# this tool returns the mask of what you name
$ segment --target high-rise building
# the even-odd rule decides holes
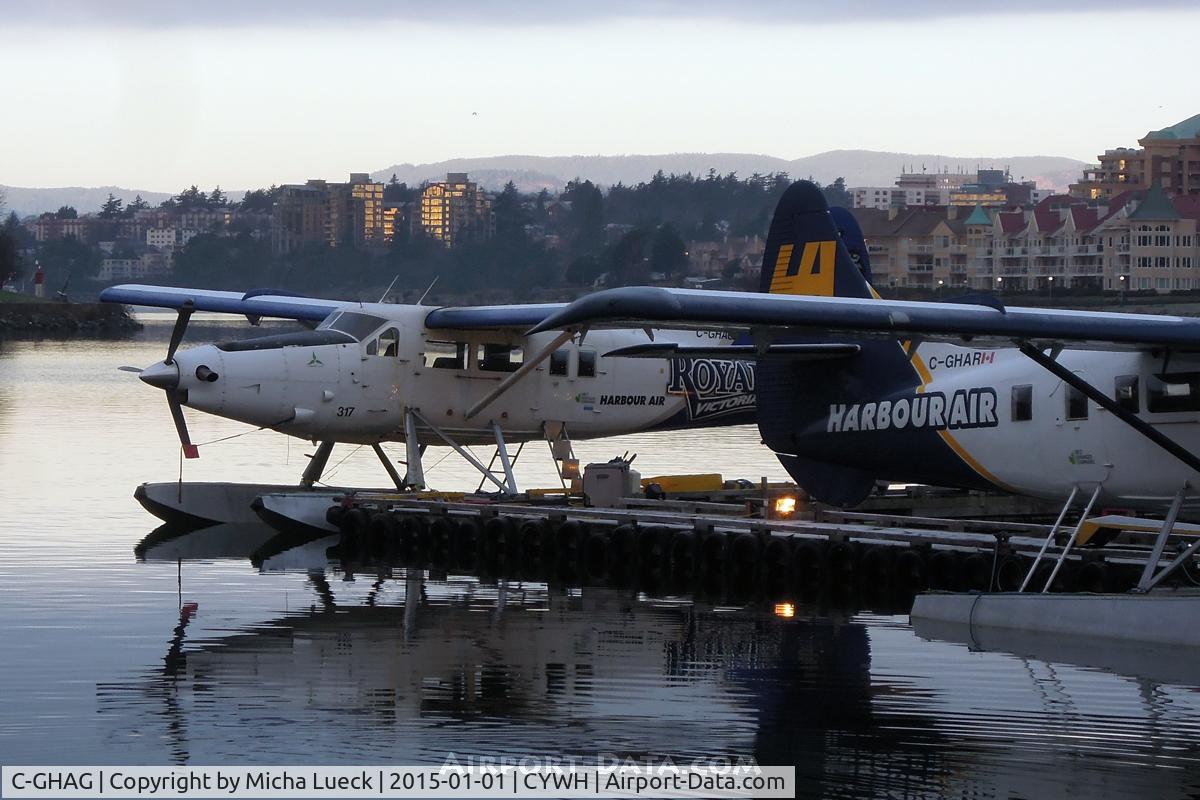
[[[348,183],[330,183],[324,180],[309,180],[303,185],[283,185],[275,202],[272,223],[272,247],[275,254],[287,253],[303,245],[323,243],[331,247],[348,246],[359,248],[384,244],[385,240],[383,210],[383,184],[372,182],[366,173],[351,173]]]
[[[303,185],[284,185],[280,189],[273,208],[272,229],[272,253],[285,254],[305,245],[318,244],[325,241],[327,208],[325,181],[311,180]]]
[[[474,183],[469,181],[467,173],[448,173],[446,181],[428,184],[421,196],[421,226],[427,234],[451,248],[467,241],[477,241],[490,239],[494,232],[494,218],[489,197]]]
[[[1140,148],[1122,147],[1108,150],[1097,157],[1100,164],[1085,169],[1082,180],[1072,185],[1070,191],[1073,197],[1091,200],[1110,200],[1126,190],[1148,190],[1155,182],[1169,195],[1200,194],[1200,113],[1173,126],[1149,133],[1138,142]]]

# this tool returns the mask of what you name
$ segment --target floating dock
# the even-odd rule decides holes
[[[994,638],[996,629],[1038,634],[1109,639],[1189,647],[1200,646],[1200,627],[1197,613],[1200,609],[1200,592],[1183,590],[1138,594],[1059,594],[1027,593],[923,594],[916,598],[910,615],[917,630],[928,623],[956,626],[964,632],[968,641],[975,637]]]
[[[283,494],[258,498],[259,512],[275,526],[287,528],[287,514],[317,535],[340,534],[337,556],[353,562],[478,569],[559,566],[593,578],[629,573],[654,573],[686,578],[724,574],[755,582],[782,597],[838,584],[916,594],[929,588],[956,591],[1017,590],[1050,532],[1048,525],[988,520],[953,520],[851,512],[823,513],[820,520],[774,520],[746,516],[739,506],[691,501],[639,501],[626,508],[588,508],[549,504],[488,502],[475,498],[431,500],[398,494],[360,492],[331,503],[328,497]],[[1065,561],[1054,581],[1056,591],[1120,592],[1134,585],[1147,557],[1141,545],[1111,544],[1074,551]],[[324,514],[324,526],[311,525],[319,512]],[[1046,563],[1038,574],[1044,580],[1052,566]]]

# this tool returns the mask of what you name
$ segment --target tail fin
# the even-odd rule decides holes
[[[770,227],[764,252],[760,288],[761,292],[774,293],[867,298],[875,296],[871,288],[869,260],[862,232],[853,216],[843,208],[829,208],[819,188],[810,181],[798,181],[788,188],[780,199]]]
[[[823,421],[831,403],[849,402],[914,386],[919,381],[899,344],[893,341],[863,341],[857,357],[815,366],[766,357],[760,358],[757,365],[759,427],[764,439],[796,482],[819,500],[843,506],[859,504],[875,487],[875,474],[846,459],[838,441],[832,444],[810,434],[824,430]],[[802,180],[789,187],[779,201],[765,246],[760,290],[768,293],[867,298],[879,297],[871,287],[869,259],[862,232],[853,216],[843,208],[830,209],[817,185]],[[810,335],[792,341],[834,341]]]

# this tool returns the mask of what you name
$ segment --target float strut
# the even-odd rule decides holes
[[[335,443],[331,441],[323,441],[312,456],[310,462],[304,470],[300,483],[301,487],[311,488],[320,478],[326,466]]]
[[[420,490],[425,488],[422,458],[424,448],[418,443],[416,427],[417,423],[417,416],[414,410],[409,409],[405,414],[404,420],[407,470],[405,481],[407,487]]]
[[[1185,484],[1178,492],[1174,499],[1166,517],[1138,584],[1134,591],[1138,593],[1145,593],[1162,578],[1165,574],[1159,576],[1158,580],[1152,580],[1153,574],[1158,565],[1168,539],[1173,530],[1177,518],[1183,503],[1187,484]]]
[[[518,493],[517,485],[500,425],[497,423],[493,422],[493,430],[495,435],[497,446],[497,450],[505,475],[507,486],[507,491],[514,495]]]
[[[403,491],[405,488],[405,480],[400,476],[389,458],[379,443],[372,444],[372,448],[382,464],[398,490]]]

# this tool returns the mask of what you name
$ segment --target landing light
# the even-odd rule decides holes
[[[797,501],[794,496],[787,495],[776,498],[774,505],[775,516],[778,518],[791,516],[796,510]]]
[[[792,619],[795,615],[795,608],[794,604],[787,602],[783,603],[777,603],[774,607],[774,614],[778,617],[786,619]]]

